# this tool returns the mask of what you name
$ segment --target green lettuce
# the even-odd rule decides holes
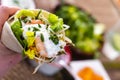
[[[24,39],[22,33],[23,35],[23,31],[21,27],[22,27],[20,22],[18,21],[20,20],[18,20],[14,21],[11,25],[11,28],[15,36],[19,42],[23,47],[24,48],[26,49],[27,47],[27,41]]]
[[[53,14],[49,14],[49,15],[48,19],[51,24],[53,24],[57,23],[59,18],[57,18],[59,17]]]
[[[59,17],[53,14],[49,14],[48,21],[50,22],[51,26],[50,26],[53,31],[57,32],[63,29],[63,19],[61,18],[57,18]]]

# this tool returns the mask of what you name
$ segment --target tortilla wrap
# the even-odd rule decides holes
[[[23,48],[16,38],[12,31],[8,22],[6,21],[3,27],[1,38],[1,42],[8,48],[11,50],[12,50],[18,53],[22,53]]]
[[[23,9],[18,11],[15,14],[7,20],[4,25],[3,28],[1,36],[1,40],[4,45],[11,50],[12,50],[18,53],[22,53],[30,59],[34,59],[39,65],[36,67],[34,72],[32,73],[35,73],[43,63],[49,63],[53,61],[56,57],[61,55],[64,54],[65,54],[65,50],[64,50],[67,43],[72,43],[65,35],[65,30],[66,30],[70,27],[66,25],[64,25],[63,20],[64,19],[60,18],[57,16],[44,10],[39,9],[33,10]]]
[[[2,31],[1,38],[1,42],[9,49],[14,51],[18,53],[22,53],[23,49],[23,48],[13,33],[11,29],[10,22],[9,22],[14,16],[14,15],[8,19],[4,24]],[[42,10],[42,14],[46,17],[48,17],[46,16],[50,13],[44,10]],[[36,10],[32,10],[35,11],[37,14],[39,10],[39,9],[34,9]],[[16,14],[20,12],[18,11],[17,11]],[[14,20],[13,19],[13,21],[14,21]]]

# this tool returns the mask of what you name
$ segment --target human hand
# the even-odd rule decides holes
[[[0,40],[0,78],[4,76],[2,75],[5,75],[6,72],[21,60],[21,55],[14,52],[5,47],[1,42]],[[2,28],[6,20],[18,10],[20,9],[13,7],[0,6],[0,34],[1,36]]]

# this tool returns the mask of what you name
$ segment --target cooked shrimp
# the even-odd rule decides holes
[[[31,20],[31,24],[44,24],[44,22],[40,20]]]
[[[47,52],[45,48],[44,44],[41,40],[40,37],[36,37],[35,42],[36,50],[37,48],[38,53],[40,53],[40,56],[47,57]]]

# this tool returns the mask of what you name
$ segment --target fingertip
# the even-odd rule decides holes
[[[7,6],[1,5],[0,8],[0,10],[9,14],[10,17],[12,15],[17,11],[21,9],[19,7],[11,6]]]
[[[19,10],[21,9],[18,7],[11,6],[10,8],[9,6],[9,14],[10,16],[14,14]]]

